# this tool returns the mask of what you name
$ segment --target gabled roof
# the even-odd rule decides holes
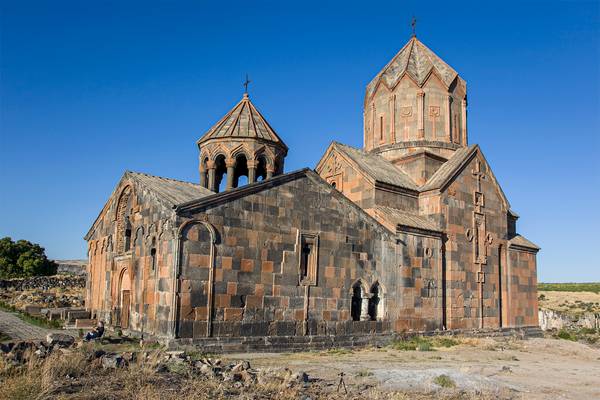
[[[275,176],[274,177],[219,193],[180,204],[175,207],[175,212],[181,215],[188,215],[212,207],[267,190],[299,179],[306,178],[323,188],[332,196],[336,198],[372,223],[375,226],[388,234],[393,235],[394,233],[383,224],[330,185],[311,169],[307,168]]]
[[[435,232],[440,232],[440,229],[436,223],[424,216],[421,216],[410,212],[389,207],[376,205],[376,206],[370,209],[373,213],[372,215],[378,216],[387,221],[398,228],[402,229],[404,227],[416,228],[418,229]]]
[[[534,250],[537,252],[541,248],[518,233],[517,235],[510,239],[508,244],[512,247],[519,247]]]
[[[469,145],[471,146],[461,148],[455,151],[448,161],[443,164],[429,179],[421,188],[421,191],[426,191],[441,188],[448,182],[461,166],[466,163],[478,148],[478,145]]]
[[[250,100],[246,92],[242,99],[219,121],[202,136],[197,142],[199,144],[211,139],[236,137],[241,138],[253,138],[273,142],[278,144],[287,149],[287,147],[262,115]]]
[[[409,176],[380,155],[365,152],[362,150],[333,141],[331,147],[346,155],[355,165],[365,173],[377,181],[388,184],[415,191],[419,189]]]
[[[420,189],[423,192],[434,190],[443,190],[462,169],[466,165],[478,154],[481,158],[487,167],[487,171],[486,175],[493,184],[500,198],[507,210],[510,210],[510,204],[500,185],[498,183],[490,167],[480,149],[478,145],[471,145],[457,150],[456,150],[449,160],[440,167]]]
[[[143,186],[145,188],[153,192],[172,207],[178,204],[208,196],[215,193],[203,187],[198,184],[187,182],[136,172],[126,171],[124,177],[129,178]]]
[[[208,196],[215,193],[197,184],[136,172],[126,171],[113,191],[111,195],[84,238],[86,241],[90,237],[105,210],[111,205],[111,200],[116,194],[118,189],[123,187],[123,182],[131,182],[135,185],[139,185],[139,188],[150,191],[160,203],[169,208],[174,208],[177,204]]]
[[[412,37],[409,41],[392,59],[367,86],[367,97],[371,96],[380,81],[390,88],[394,88],[405,73],[409,75],[418,86],[422,86],[425,82],[432,71],[435,71],[445,85],[449,87],[458,75],[457,72],[420,41],[416,37]]]

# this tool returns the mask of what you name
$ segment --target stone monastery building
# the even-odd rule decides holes
[[[414,36],[367,86],[364,102],[364,146],[361,150],[333,141],[315,168],[284,173],[284,163],[288,148],[245,93],[240,102],[199,139],[199,184],[126,171],[84,239],[90,244],[86,304],[94,316],[117,328],[167,339],[200,339],[208,337],[261,337],[331,335],[336,336],[434,330],[537,326],[536,257],[539,248],[515,231],[517,218],[479,146],[468,142],[466,81]]]

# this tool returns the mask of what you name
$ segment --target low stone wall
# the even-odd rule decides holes
[[[574,315],[562,313],[551,310],[539,310],[538,314],[540,327],[543,330],[550,330],[554,329],[559,330],[565,328],[581,328],[600,329],[600,314],[588,313],[584,313],[580,315]]]
[[[74,262],[66,261],[61,261],[57,260],[55,262],[59,265],[55,272],[60,275],[68,275],[87,276],[87,269],[86,271],[87,264],[83,261],[72,261]]]
[[[66,288],[68,287],[85,288],[86,282],[85,276],[62,276],[42,276],[27,278],[4,280],[0,280],[0,289],[13,289],[17,291],[28,290],[32,289],[47,290],[51,288],[61,287]]]
[[[464,330],[421,332],[410,332],[402,334],[343,335],[331,336],[320,335],[306,336],[218,337],[195,339],[174,339],[166,342],[168,349],[176,349],[190,347],[200,348],[203,352],[215,353],[262,352],[299,352],[303,351],[372,346],[386,346],[394,340],[405,339],[418,335],[431,336],[437,335],[442,336],[493,337],[517,336],[521,339],[544,336],[538,327],[525,327],[523,328],[506,328],[491,330]]]

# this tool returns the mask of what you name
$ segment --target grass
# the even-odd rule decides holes
[[[0,392],[0,400],[9,399],[13,400],[30,399],[39,400],[62,399],[93,400],[115,399],[136,400],[172,400],[184,398],[224,400],[229,399],[260,399],[293,400],[304,398],[335,400],[367,398],[373,400],[393,399],[402,400],[419,400],[436,398],[451,399],[465,398],[454,393],[450,393],[450,397],[418,393],[390,392],[372,388],[359,392],[350,378],[347,383],[349,394],[335,391],[338,380],[316,381],[308,385],[299,385],[287,386],[284,379],[274,379],[278,377],[287,376],[282,365],[270,379],[248,381],[244,383],[215,379],[209,379],[183,366],[173,368],[166,372],[156,372],[156,364],[164,360],[165,352],[158,351],[152,352],[146,357],[138,357],[126,367],[115,369],[103,369],[99,364],[99,360],[93,357],[91,347],[86,346],[67,352],[54,352],[45,359],[31,358],[24,365],[16,367],[7,363],[0,357],[0,381],[2,385]],[[435,378],[436,384],[446,388],[451,388],[456,386],[452,378],[442,375]],[[366,377],[371,376],[369,372],[360,370],[357,376]],[[477,399],[491,399],[496,397],[484,396]]]
[[[590,344],[594,344],[600,341],[600,330],[593,329],[589,328],[563,328],[553,335],[555,338],[577,342],[581,341]]]
[[[564,340],[577,341],[577,339],[575,335],[568,331],[564,329],[562,329],[556,334],[556,338],[557,337]]]
[[[0,332],[0,342],[7,341],[11,339],[10,337],[1,331]]]
[[[7,303],[0,301],[0,309],[13,313],[18,317],[24,321],[33,325],[45,328],[52,329],[58,329],[62,328],[62,323],[57,320],[49,320],[43,317],[39,317],[33,316],[22,311]]]
[[[411,350],[424,351],[431,351],[437,348],[449,348],[461,344],[458,340],[446,337],[431,337],[415,336],[408,339],[402,339],[393,341],[390,345],[393,349],[403,351]]]
[[[445,388],[456,388],[456,383],[447,375],[443,374],[438,376],[433,379],[433,382],[438,385]]]
[[[374,373],[368,370],[360,370],[354,375],[357,377],[370,377],[374,375]]]
[[[343,348],[332,348],[318,354],[323,355],[345,355],[352,354],[352,350],[351,349]]]
[[[600,282],[591,282],[587,283],[538,283],[538,291],[557,291],[580,292],[587,292],[600,293]]]

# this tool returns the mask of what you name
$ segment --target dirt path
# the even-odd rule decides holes
[[[48,333],[55,332],[64,333],[74,335],[77,337],[77,331],[59,330],[54,330],[36,326],[21,320],[16,314],[0,310],[0,331],[11,338],[13,340],[23,340],[44,339]]]
[[[387,348],[363,350],[349,353],[334,352],[283,354],[269,354],[265,353],[228,355],[226,359],[248,359],[254,367],[280,367],[284,365],[293,370],[302,370],[313,376],[335,382],[339,373],[344,371],[346,383],[353,386],[372,385],[386,389],[428,392],[439,389],[433,380],[440,375],[448,375],[459,389],[474,393],[482,391],[496,393],[498,398],[509,398],[546,399],[550,398],[571,399],[600,399],[600,349],[569,341],[552,339],[532,339],[524,341],[499,341],[491,339],[471,340],[467,343],[447,349],[428,352],[408,351],[398,351]]]

